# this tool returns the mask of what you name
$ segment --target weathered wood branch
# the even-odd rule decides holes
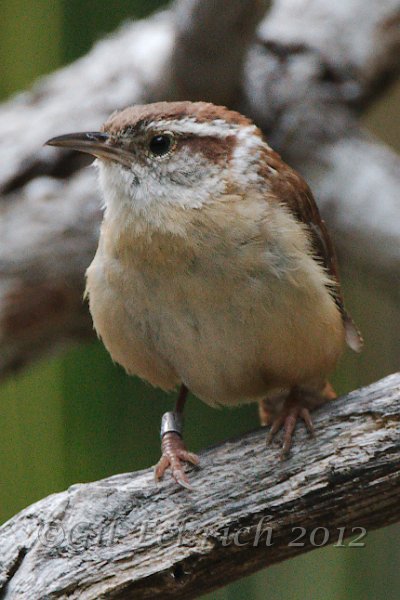
[[[114,108],[161,98],[198,97],[228,104],[250,114],[265,131],[271,144],[309,180],[342,254],[370,271],[378,268],[389,290],[398,294],[398,282],[392,273],[400,270],[400,236],[396,225],[400,220],[400,160],[392,151],[362,134],[357,117],[399,72],[400,0],[382,0],[365,8],[364,0],[349,0],[345,5],[317,0],[277,0],[256,33],[252,35],[264,6],[259,0],[225,1],[181,0],[170,10],[126,27],[96,45],[86,57],[38,83],[33,89],[0,107],[1,142],[0,203],[0,370],[1,376],[68,341],[92,334],[86,307],[82,305],[83,274],[95,251],[100,217],[99,196],[94,174],[81,157],[41,146],[47,138],[69,131],[97,128]]]
[[[201,453],[201,469],[189,473],[195,491],[180,490],[170,479],[156,485],[150,469],[130,474],[119,475],[97,482],[73,486],[65,492],[49,496],[21,512],[0,529],[0,595],[5,600],[73,599],[92,600],[100,598],[131,599],[186,599],[193,598],[267,566],[329,543],[346,544],[345,539],[356,534],[368,545],[368,531],[400,520],[400,377],[398,373],[328,404],[315,412],[316,439],[310,440],[302,427],[298,428],[291,458],[278,462],[279,448],[265,446],[266,430],[258,430]]]
[[[157,96],[175,100],[179,99],[208,100],[215,103],[233,105],[242,86],[243,65],[249,44],[253,41],[256,26],[271,4],[272,0],[253,0],[245,2],[241,0],[201,0],[179,0],[175,6],[175,16],[176,20],[175,39],[169,65],[169,75],[166,86],[164,81],[160,82],[161,86],[156,91]]]

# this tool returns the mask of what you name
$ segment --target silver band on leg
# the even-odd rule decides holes
[[[182,414],[175,412],[167,412],[162,415],[160,435],[161,439],[166,433],[175,432],[181,436],[183,432],[183,418]]]

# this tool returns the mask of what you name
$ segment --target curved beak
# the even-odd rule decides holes
[[[107,133],[99,132],[82,132],[80,133],[73,133],[59,136],[52,138],[46,142],[45,145],[55,146],[67,148],[90,154],[96,157],[115,161],[120,163],[127,167],[132,166],[132,155],[127,151],[115,144]]]

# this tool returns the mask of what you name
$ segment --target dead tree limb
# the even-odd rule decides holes
[[[256,26],[271,4],[271,0],[252,0],[248,3],[241,0],[201,0],[179,0],[175,6],[175,37],[169,65],[169,76],[166,83],[161,81],[161,88],[157,88],[156,96],[173,99],[209,100],[217,104],[234,105],[242,84],[243,65],[249,45],[253,40]]]
[[[282,463],[277,460],[279,449],[265,447],[266,430],[258,430],[210,449],[201,454],[201,469],[189,473],[195,491],[180,490],[169,478],[157,486],[150,469],[130,474],[119,475],[97,482],[73,486],[67,491],[50,496],[29,507],[13,518],[0,529],[0,596],[5,600],[75,599],[90,600],[101,598],[128,599],[185,599],[194,598],[267,566],[327,544],[347,545],[346,537],[356,535],[359,543],[368,543],[368,531],[400,520],[400,376],[399,372],[327,405],[315,412],[316,439],[310,440],[302,428],[297,431],[292,456]]]
[[[95,251],[100,217],[99,196],[94,174],[81,157],[41,146],[47,138],[69,131],[97,128],[110,112],[126,105],[163,98],[203,98],[227,104],[252,116],[265,132],[272,146],[305,175],[311,184],[342,255],[373,273],[378,269],[390,293],[398,294],[398,282],[392,272],[399,272],[400,172],[400,159],[384,145],[367,137],[359,126],[359,116],[398,74],[400,64],[400,0],[382,0],[365,8],[364,0],[348,0],[346,5],[318,0],[276,0],[255,34],[254,31],[264,5],[259,0],[225,1],[181,0],[168,11],[125,27],[96,45],[86,57],[40,81],[32,90],[4,104],[0,109],[0,158],[0,375],[5,374],[64,343],[91,335],[90,319],[82,302],[83,274]]]

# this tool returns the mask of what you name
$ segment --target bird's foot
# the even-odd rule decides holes
[[[266,443],[270,444],[279,430],[283,428],[283,441],[281,453],[282,459],[286,458],[289,453],[291,447],[293,435],[298,420],[302,418],[310,435],[313,436],[315,432],[309,408],[305,406],[304,400],[299,392],[292,391],[284,401],[282,409],[279,414],[269,419],[271,427]]]
[[[184,470],[184,462],[190,463],[196,466],[200,463],[197,455],[187,450],[182,438],[179,433],[172,431],[164,434],[162,438],[162,455],[154,470],[154,474],[156,481],[160,480],[163,476],[166,470],[170,469],[174,480],[181,486],[189,490],[193,489]]]

